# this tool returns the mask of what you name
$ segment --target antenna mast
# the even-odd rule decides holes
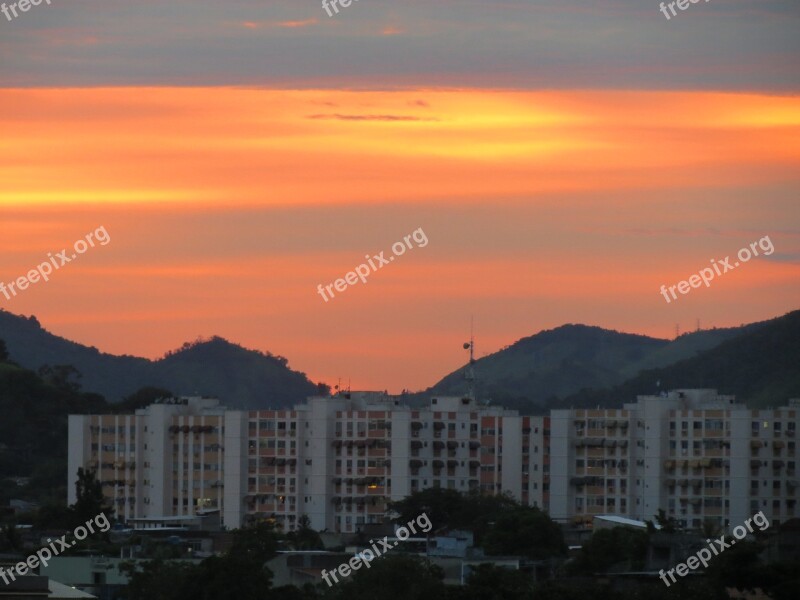
[[[471,316],[470,338],[470,342],[464,343],[463,348],[469,350],[469,362],[465,370],[465,379],[467,383],[467,396],[474,401],[476,398],[476,391],[474,367],[475,362],[474,355],[474,318]]]

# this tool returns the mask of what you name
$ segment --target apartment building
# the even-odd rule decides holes
[[[550,514],[554,519],[578,523],[591,521],[593,515],[610,513],[637,519],[651,519],[661,508],[685,527],[700,528],[707,519],[726,529],[733,528],[761,509],[773,524],[797,516],[796,435],[800,403],[792,400],[788,406],[772,410],[752,410],[715,390],[678,390],[656,396],[639,396],[636,403],[625,404],[622,409],[589,409],[557,410],[551,411],[551,483]]]
[[[136,411],[135,415],[70,415],[68,422],[69,445],[68,454],[68,500],[71,505],[76,499],[75,484],[79,467],[96,470],[98,479],[104,488],[104,494],[119,516],[125,519],[170,516],[190,516],[204,510],[223,510],[223,428],[225,411],[216,399],[194,397],[165,400]]]
[[[130,415],[69,416],[70,502],[74,502],[74,479],[79,467],[96,468],[109,500],[124,519],[161,519],[218,510],[226,527],[235,527],[260,518],[274,519],[283,529],[294,529],[301,515],[307,515],[315,529],[350,533],[367,523],[383,522],[389,502],[400,500],[413,492],[432,487],[510,494],[520,501],[546,508],[549,494],[549,418],[520,416],[515,411],[480,404],[471,398],[451,397],[433,398],[426,408],[411,408],[396,397],[376,392],[349,392],[330,397],[313,397],[289,410],[228,411],[214,399],[185,398],[159,402]]]
[[[687,528],[699,528],[707,519],[730,529],[760,510],[774,523],[796,517],[798,400],[775,410],[752,410],[713,390],[678,390],[656,396],[642,396],[618,409],[553,410],[550,416],[520,416],[517,412],[459,397],[434,397],[426,407],[409,407],[398,397],[376,392],[349,392],[330,397],[313,397],[289,410],[228,411],[213,398],[184,398],[161,401],[129,415],[72,415],[69,419],[69,502],[75,502],[75,480],[78,467],[96,469],[106,495],[121,517],[144,522],[219,512],[224,525],[233,528],[260,518],[274,519],[282,529],[293,530],[302,514],[308,516],[314,529],[352,533],[365,524],[383,521],[389,503],[430,487],[509,494],[523,504],[541,507],[559,522],[589,523],[594,515],[613,514],[642,520],[651,519],[661,508]]]
[[[491,493],[509,492],[519,500],[531,493],[527,473],[532,470],[529,451],[530,419],[498,407],[480,406],[474,399],[454,397],[433,398],[425,409],[411,408],[396,397],[376,392],[350,392],[331,397],[313,397],[291,410],[226,413],[228,419],[240,419],[235,425],[226,425],[229,445],[237,445],[238,458],[228,454],[225,468],[241,473],[242,488],[234,494],[234,484],[227,485],[226,522],[241,523],[264,517],[275,518],[284,528],[293,529],[300,515],[308,515],[314,528],[338,532],[354,532],[364,524],[383,522],[390,502],[400,500],[414,492],[434,486],[462,491],[479,490]],[[533,496],[542,503],[542,486],[538,481]],[[544,440],[543,424],[538,425],[537,433]],[[238,493],[245,500],[237,505],[234,498]]]

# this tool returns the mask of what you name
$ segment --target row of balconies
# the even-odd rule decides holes
[[[287,465],[290,466],[295,466],[297,463],[297,459],[289,457],[269,456],[261,456],[259,462],[259,466],[279,466],[279,467]]]
[[[627,419],[589,419],[595,421],[596,421],[599,426],[591,429],[590,431],[602,431],[603,429],[628,428],[630,423]],[[587,423],[585,419],[576,419],[574,422],[576,431],[580,431],[588,429]]]
[[[337,448],[344,447],[350,448],[354,447],[359,448],[391,448],[392,444],[391,440],[385,439],[374,439],[359,439],[355,440],[351,439],[345,440],[341,440],[337,439],[332,441],[332,446]]]
[[[768,447],[769,443],[768,441],[756,440],[751,440],[750,443],[751,449],[755,451]],[[779,451],[785,447],[786,447],[786,442],[783,440],[776,439],[772,440],[772,448]]]
[[[271,484],[265,484],[255,485],[251,484],[247,486],[250,494],[258,492],[258,493],[289,494],[296,494],[296,486],[279,485]]]
[[[120,459],[113,462],[104,462],[100,464],[98,460],[94,459],[87,462],[86,466],[91,469],[96,469],[99,465],[101,469],[135,469],[137,465],[136,461],[127,461]]]
[[[389,499],[387,496],[379,495],[373,496],[334,496],[331,498],[331,502],[336,505],[343,504],[348,504],[365,505],[369,504],[374,505],[383,504]]]
[[[296,437],[296,429],[263,430],[257,431],[255,427],[250,427],[247,435],[251,438],[263,438],[286,437]]]
[[[613,448],[617,447],[624,448],[628,448],[628,440],[621,440],[593,437],[595,438],[585,438],[576,440],[574,444],[577,447],[586,447],[593,448],[591,447]]]
[[[699,458],[697,459],[689,459],[667,460],[664,461],[664,469],[667,471],[672,471],[677,468],[682,469],[686,469],[690,468],[695,469],[721,469],[725,464],[721,458]]]
[[[347,485],[355,485],[359,486],[379,484],[383,485],[385,481],[383,477],[375,476],[371,476],[367,477],[335,477],[331,480],[335,485],[339,485],[343,483]]]
[[[665,484],[669,487],[673,487],[678,486],[684,488],[690,486],[694,488],[701,487],[704,481],[702,478],[694,478],[690,479],[686,478],[680,479],[669,478],[665,480]]]
[[[343,468],[338,466],[336,469],[335,474],[339,476],[348,475],[352,475],[355,470],[355,475],[364,476],[386,476],[391,474],[390,461],[386,459],[380,466],[370,467]]]
[[[795,430],[786,429],[783,433],[784,436],[789,437],[795,437]],[[753,437],[759,437],[760,428],[758,429],[752,429],[751,432]],[[781,431],[773,431],[771,432],[773,437],[781,437],[782,433]]]
[[[604,487],[605,483],[605,477],[587,476],[580,476],[578,477],[572,477],[570,480],[570,484],[574,485],[577,487],[587,486],[598,487]]]
[[[763,467],[769,467],[769,461],[764,461],[757,459],[751,459],[750,464],[752,470],[757,470]],[[787,464],[782,460],[772,460],[772,467],[775,472],[783,468]],[[794,471],[792,468],[792,474]]]
[[[185,425],[181,426],[177,425],[171,425],[168,429],[169,433],[173,434],[180,433],[188,434],[189,433],[199,434],[200,433],[212,433],[214,430],[214,426],[210,425],[191,425],[193,426]]]
[[[121,480],[104,480],[100,482],[102,487],[107,487],[126,486],[133,487],[137,484],[135,480]]]

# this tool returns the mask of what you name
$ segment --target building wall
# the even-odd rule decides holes
[[[798,420],[798,408],[790,406],[774,410],[754,411],[734,402],[734,397],[718,395],[716,390],[677,390],[661,396],[640,396],[636,403],[626,404],[623,410],[558,410],[551,413],[551,436],[552,486],[550,513],[555,519],[586,523],[593,514],[609,513],[642,520],[653,519],[660,508],[688,528],[699,528],[708,520],[724,529],[735,527],[760,510],[773,522],[797,517],[797,452],[795,438]]]
[[[640,520],[652,519],[659,509],[692,528],[710,519],[723,527],[734,527],[761,509],[771,521],[796,517],[798,406],[754,412],[713,390],[679,390],[659,396],[643,396],[619,409],[552,410],[550,416],[530,417],[461,397],[432,398],[429,406],[415,409],[382,392],[357,392],[314,398],[289,410],[226,411],[216,400],[193,398],[152,405],[132,415],[69,416],[69,500],[74,503],[74,479],[78,466],[97,468],[107,496],[123,518],[191,515],[200,510],[221,510],[224,525],[233,528],[257,519],[273,519],[282,528],[293,529],[305,514],[314,529],[352,533],[365,524],[383,522],[389,504],[422,489],[437,487],[494,494],[509,493],[520,502],[545,509],[557,520],[590,523],[593,515],[614,514]]]
[[[137,411],[135,415],[70,415],[68,430],[68,502],[74,503],[76,474],[79,467],[95,470],[107,501],[114,507],[117,516],[126,519],[194,514],[197,509],[222,509],[223,447],[221,433],[223,410],[215,399],[185,398],[167,403],[158,403]]]

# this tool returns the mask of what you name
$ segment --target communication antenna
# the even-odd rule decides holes
[[[473,331],[474,327],[474,320],[471,316],[470,341],[463,344],[463,348],[469,351],[469,362],[465,370],[465,379],[467,383],[467,397],[473,400],[476,400],[475,385],[475,379],[474,366],[475,362],[474,355],[474,335]]]

